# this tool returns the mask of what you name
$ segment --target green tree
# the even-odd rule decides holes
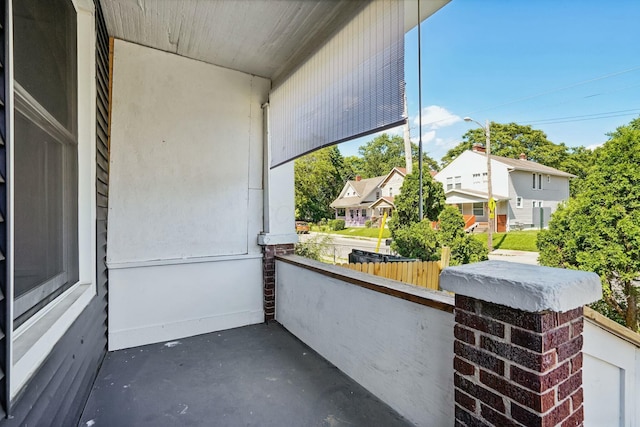
[[[412,224],[419,222],[419,174],[416,172],[405,176],[400,192],[394,199],[395,210],[389,224],[393,235],[393,230],[409,226]],[[430,174],[424,174],[423,181],[423,214],[425,219],[435,221],[445,205],[445,200],[444,191],[441,183],[433,179]]]
[[[437,233],[440,246],[448,246],[451,250],[451,254],[450,265],[459,265],[483,261],[488,259],[488,249],[483,243],[466,233],[464,229],[465,223],[462,214],[455,206],[447,205],[439,215],[439,228]]]
[[[374,138],[374,139],[359,147],[360,161],[353,159],[349,159],[349,163],[353,166],[354,175],[360,175],[364,178],[368,178],[385,175],[395,167],[406,167],[405,150],[405,146],[403,137],[397,135],[391,136],[385,133]],[[423,153],[424,170],[438,170],[438,163],[433,159]],[[415,162],[418,158],[418,149],[417,145],[412,143],[412,158]]]
[[[391,248],[402,256],[412,258],[417,258],[425,261],[438,260],[440,256],[440,248],[436,231],[431,228],[431,222],[426,219],[420,222],[413,223],[408,226],[395,229],[392,233],[393,237]]]
[[[639,331],[638,300],[640,281],[640,167],[640,118],[614,131],[605,145],[596,151],[594,164],[585,178],[579,192],[554,214],[547,230],[539,232],[537,244],[540,252],[540,263],[545,265],[594,271],[601,276],[604,298],[594,308],[634,330]]]
[[[348,178],[348,171],[345,167],[343,158],[337,146],[333,146],[318,150],[295,160],[294,167],[296,218],[316,222],[324,218],[330,218],[334,216],[333,210],[329,205],[339,194]]]
[[[558,144],[551,142],[543,131],[534,129],[528,125],[519,125],[515,123],[502,124],[490,122],[491,150],[493,155],[510,158],[518,158],[523,152],[529,160],[576,175],[578,179],[571,181],[571,193],[574,194],[580,183],[593,163],[594,156],[592,151],[582,146],[578,147],[568,147],[563,143]],[[463,141],[448,151],[442,159],[442,167],[446,166],[463,152],[470,149],[477,144],[485,146],[486,138],[483,128],[474,128],[466,132],[462,137]]]

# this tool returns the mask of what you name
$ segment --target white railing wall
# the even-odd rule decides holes
[[[404,285],[398,282],[308,260],[298,257],[289,257],[286,261],[279,259],[276,265],[276,320],[296,336],[333,364],[416,425],[451,425],[453,418],[453,347],[454,333],[453,298],[445,293]]]

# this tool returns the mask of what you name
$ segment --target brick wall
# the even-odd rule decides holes
[[[272,320],[275,318],[275,255],[286,255],[294,253],[294,244],[279,244],[277,245],[267,245],[263,247],[263,302],[265,321]]]
[[[563,312],[548,311],[536,313],[529,312],[456,294],[454,358],[455,414],[457,426],[580,426],[583,421],[582,361],[583,326],[582,307]]]

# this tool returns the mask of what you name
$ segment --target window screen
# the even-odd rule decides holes
[[[354,18],[279,86],[273,90],[270,96],[270,119],[272,168],[313,150],[395,126],[403,123],[404,63],[404,2],[397,0],[374,0]]]

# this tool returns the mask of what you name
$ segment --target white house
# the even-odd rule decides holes
[[[329,205],[335,209],[335,219],[345,219],[345,224],[350,227],[364,226],[367,220],[375,221],[387,213],[389,216],[395,207],[393,198],[399,193],[406,174],[406,168],[395,167],[386,175],[366,179],[362,179],[358,175],[355,180],[350,180],[346,182],[338,197]]]
[[[574,175],[528,160],[522,154],[519,159],[514,159],[491,155],[491,160],[493,196],[496,202],[496,231],[507,231],[514,228],[530,228],[535,227],[546,226],[550,215],[556,210],[558,205],[569,198],[569,181]],[[474,147],[474,150],[465,151],[433,177],[443,185],[447,204],[458,205],[464,215],[474,215],[478,223],[488,222],[487,191],[487,159],[483,149]]]

